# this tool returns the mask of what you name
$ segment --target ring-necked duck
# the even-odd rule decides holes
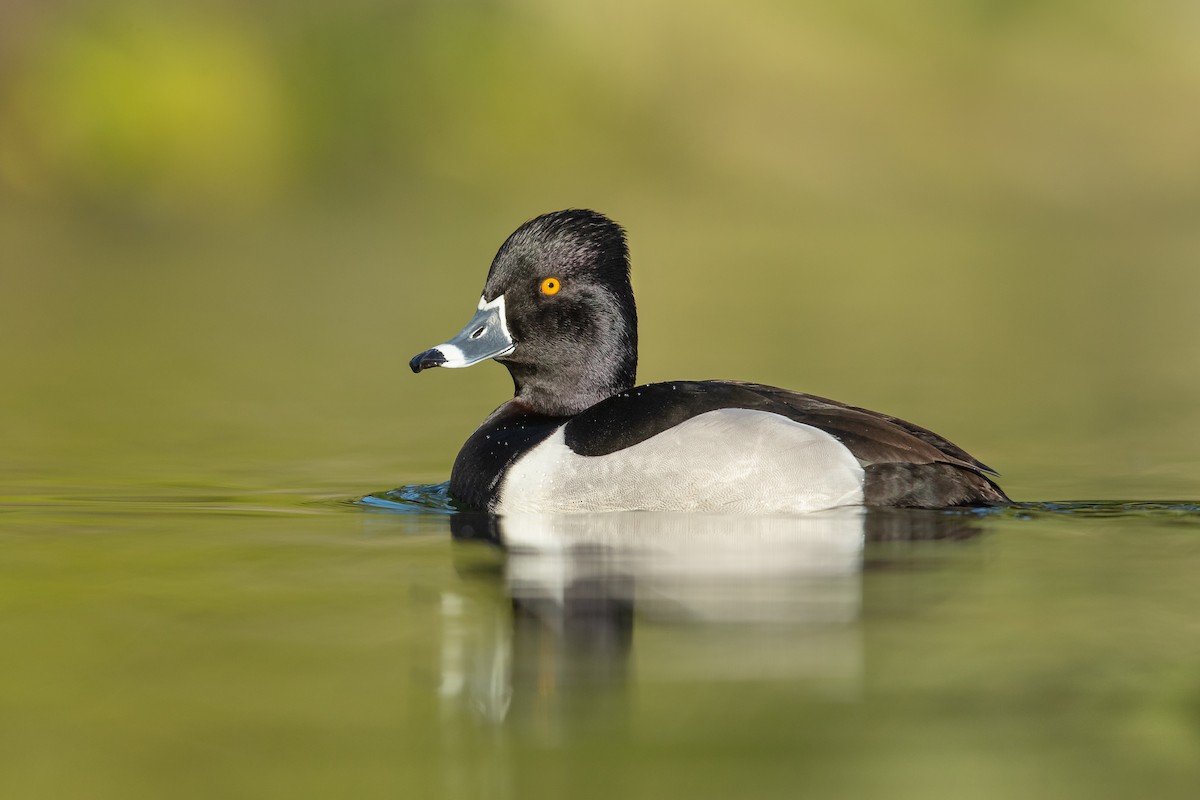
[[[493,412],[467,440],[453,466],[449,492],[463,505],[496,513],[636,510],[804,512],[846,505],[941,507],[1005,502],[1009,499],[987,474],[995,472],[938,434],[897,418],[815,396],[762,385],[729,381],[681,381],[635,386],[637,323],[624,230],[609,218],[589,210],[564,210],[535,218],[519,227],[502,245],[492,263],[476,314],[458,335],[410,360],[414,373],[430,367],[465,367],[492,358],[509,368],[516,395]]]

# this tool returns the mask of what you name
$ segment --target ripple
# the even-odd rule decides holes
[[[873,527],[898,520],[927,525],[938,517],[949,517],[967,520],[1006,517],[1021,520],[1061,517],[1084,519],[1166,519],[1200,522],[1200,500],[1122,501],[1089,501],[1066,500],[1018,502],[1003,506],[949,508],[932,510],[871,508]],[[455,515],[461,511],[449,493],[448,482],[433,484],[407,484],[394,489],[372,493],[346,502],[352,506],[369,510],[406,514],[426,514]],[[927,536],[915,538],[937,538]]]
[[[1181,519],[1200,522],[1200,501],[1192,500],[1170,501],[1051,501],[1015,503],[1008,507],[1008,512],[1021,519],[1029,519],[1053,515],[1083,518],[1110,518]]]
[[[459,510],[453,499],[449,495],[449,481],[436,484],[416,484],[404,485],[394,489],[372,493],[355,500],[353,504],[371,509],[399,513],[419,514],[426,513],[453,514]]]

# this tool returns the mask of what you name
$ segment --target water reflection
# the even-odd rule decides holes
[[[852,698],[858,694],[864,667],[861,627],[863,571],[914,561],[897,557],[894,547],[919,540],[972,538],[981,532],[980,518],[973,514],[846,508],[809,515],[756,517],[642,512],[569,515],[455,515],[449,519],[466,579],[499,583],[510,603],[473,615],[462,612],[460,599],[444,601],[443,696],[448,702],[465,702],[486,720],[532,725],[540,735],[558,740],[568,728],[621,724],[633,674],[641,685],[658,682],[785,681],[834,698]],[[480,571],[476,556],[479,547],[499,548],[505,557],[496,569]]]

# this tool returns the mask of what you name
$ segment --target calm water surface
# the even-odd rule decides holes
[[[452,513],[441,486],[413,486],[361,499],[280,492],[234,495],[205,491],[38,490],[7,497],[0,519],[0,792],[6,797],[713,797],[1193,797],[1200,782],[1200,507],[1191,503],[1034,504],[993,512],[841,512],[805,517],[633,514],[491,518]]]
[[[969,307],[988,337],[947,337],[940,316],[908,314],[895,298],[896,253],[891,229],[871,239],[887,251],[872,279],[854,270],[814,294],[795,244],[820,240],[839,254],[854,237],[781,223],[763,269],[773,288],[733,307],[712,278],[741,255],[744,238],[727,239],[695,277],[685,244],[696,226],[656,214],[638,249],[644,381],[692,377],[748,378],[829,395],[929,424],[1004,471],[1003,485],[1015,498],[1164,501],[1029,505],[987,514],[840,514],[808,519],[635,515],[491,520],[454,514],[437,484],[472,427],[512,390],[498,365],[414,378],[404,364],[412,353],[456,328],[472,301],[445,286],[477,286],[496,243],[485,225],[475,240],[450,225],[308,227],[204,240],[91,234],[75,225],[45,230],[0,219],[20,258],[5,264],[0,321],[14,347],[0,348],[0,777],[0,798],[258,798],[823,797],[1200,797],[1200,423],[1193,314],[1182,307],[1195,271],[1137,258],[1175,291],[1130,305],[1125,280],[1098,281],[1086,252],[1056,281],[1103,288],[1082,322],[1041,296],[1011,294],[1061,263],[1064,247],[986,290],[936,296],[941,308]],[[898,307],[906,336],[880,337],[871,325],[826,346],[819,331]],[[965,274],[951,247],[944,279],[931,272],[915,282],[922,305]],[[916,227],[910,266],[928,264],[942,229]],[[679,337],[680,309],[722,323]],[[380,254],[349,277],[328,264],[359,265],[363,251]],[[430,255],[395,266],[417,244]],[[512,230],[508,208],[494,230]]]

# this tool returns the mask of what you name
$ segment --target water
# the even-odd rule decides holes
[[[560,797],[794,797],[1064,797],[1193,796],[1200,779],[1200,507],[1195,503],[1033,503],[984,512],[842,511],[809,517],[630,514],[496,518],[451,512],[443,485],[413,485],[363,498],[279,494],[65,492],[10,498],[0,519],[0,721],[0,789],[6,797]]]
[[[887,276],[913,273],[936,248],[917,247],[897,265],[891,229],[853,238],[880,247],[873,272],[824,270],[820,293],[797,264],[797,241],[841,252],[847,239],[780,219],[763,268],[773,290],[734,298],[716,280],[745,243],[718,237],[713,257],[691,254],[695,220],[672,216],[674,192],[636,246],[644,381],[713,377],[744,378],[821,393],[909,418],[947,435],[1001,470],[1010,496],[1032,501],[995,513],[892,512],[818,520],[623,515],[505,523],[455,513],[442,482],[463,439],[512,389],[498,365],[412,376],[406,358],[461,324],[500,233],[512,228],[509,204],[473,239],[461,234],[465,211],[425,225],[405,213],[241,233],[136,236],[79,225],[0,219],[17,259],[5,262],[0,322],[10,347],[0,348],[0,798],[636,797],[1193,797],[1200,782],[1200,525],[1197,521],[1200,371],[1193,368],[1197,318],[1148,301],[1128,308],[1129,280],[1096,283],[1095,318],[1072,340],[1057,310],[987,285],[968,283],[941,308],[970,308],[988,334],[946,337],[944,321],[896,302]],[[1049,261],[1014,259],[1006,282],[1029,285],[1073,251],[1049,248]],[[825,333],[867,313],[886,321],[831,339]],[[1077,253],[1069,268],[1089,280],[1096,265]],[[928,284],[955,286],[958,261]],[[1195,269],[1172,277],[1185,289]]]
[[[717,3],[684,17],[676,4],[448,3],[223,3],[117,3],[0,3],[0,798],[910,798],[1193,798],[1200,794],[1200,334],[1195,131],[1200,130],[1194,3],[971,3]],[[563,206],[593,206],[628,226],[639,305],[640,381],[727,378],[792,387],[901,416],[946,435],[1003,472],[1001,485],[1024,504],[990,514],[876,513],[811,520],[648,516],[505,521],[455,514],[442,482],[462,441],[512,389],[497,365],[412,376],[406,360],[457,330],[473,310],[494,251],[521,220]]]

